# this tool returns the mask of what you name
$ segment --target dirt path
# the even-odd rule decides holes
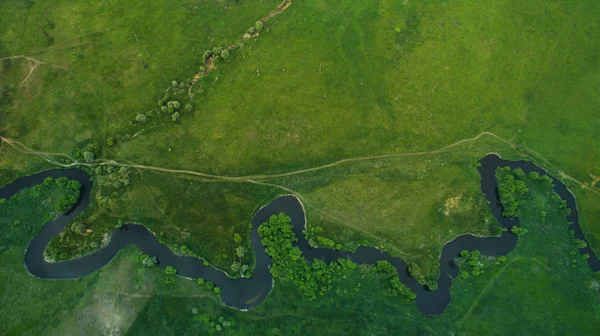
[[[277,8],[261,19],[262,22],[265,23],[273,17],[281,13],[291,6],[292,5],[292,1],[288,0],[285,0],[284,2],[280,4]]]
[[[0,136],[0,141],[6,143],[21,153],[38,156],[50,163],[64,168],[73,167],[78,165],[91,167],[109,165],[107,166],[125,167],[156,171],[175,174],[181,174],[240,183],[258,183],[257,180],[261,180],[291,176],[325,169],[337,166],[346,163],[380,159],[429,155],[440,153],[462,144],[476,141],[485,136],[489,136],[514,148],[517,145],[490,132],[482,132],[474,137],[463,139],[451,144],[436,150],[417,152],[397,153],[357,157],[344,159],[333,162],[329,164],[279,174],[263,175],[232,176],[212,174],[190,170],[174,169],[130,163],[123,163],[113,160],[97,160],[93,163],[87,163],[78,161],[67,154],[38,151],[31,149],[19,141],[13,140]],[[525,150],[534,156],[527,156],[531,158],[537,157],[554,169],[559,176],[568,179],[577,184],[588,189],[593,192],[600,195],[600,191],[591,188],[586,184],[568,175],[555,167],[538,153],[525,147]],[[67,164],[59,162],[52,156],[57,156],[66,158],[72,162]],[[295,193],[295,191],[276,184],[269,184],[272,186]]]

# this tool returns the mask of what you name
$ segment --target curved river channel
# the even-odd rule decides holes
[[[423,314],[430,316],[442,313],[451,301],[449,289],[453,278],[458,275],[458,268],[453,259],[458,256],[461,250],[480,250],[483,256],[507,255],[516,245],[518,237],[506,231],[500,237],[480,238],[470,235],[462,235],[446,244],[443,248],[440,259],[440,276],[437,290],[429,291],[409,275],[406,264],[400,259],[371,247],[360,247],[354,252],[350,252],[310,247],[302,232],[305,225],[305,214],[299,200],[293,196],[282,196],[260,209],[252,219],[251,243],[256,257],[256,263],[251,278],[230,279],[225,273],[210,266],[204,266],[203,261],[192,257],[175,255],[169,248],[161,244],[149,230],[140,225],[128,224],[119,229],[114,229],[108,245],[93,253],[77,259],[50,264],[44,260],[44,250],[50,240],[64,230],[67,224],[89,206],[92,183],[87,173],[79,169],[47,171],[18,179],[0,189],[0,198],[9,198],[22,190],[43,182],[46,177],[66,177],[77,180],[82,184],[80,200],[68,212],[45,225],[30,243],[25,255],[25,265],[30,273],[38,278],[67,279],[80,278],[97,270],[112,260],[122,248],[133,243],[146,254],[156,256],[161,267],[172,266],[178,270],[178,275],[194,278],[202,277],[213,282],[222,289],[221,297],[224,304],[239,309],[250,309],[257,306],[269,295],[273,282],[269,269],[271,261],[260,242],[257,230],[259,225],[267,221],[270,216],[282,212],[289,216],[298,240],[298,246],[309,261],[319,258],[329,263],[340,258],[348,258],[358,264],[373,264],[379,260],[386,260],[396,267],[400,280],[417,294],[416,305]],[[501,217],[502,208],[499,202],[495,172],[495,168],[506,166],[523,169],[527,173],[533,170],[546,175],[544,170],[526,161],[505,161],[494,155],[488,155],[480,161],[481,186],[494,215],[503,227],[508,228],[519,224],[518,220]],[[563,183],[555,179],[555,190],[573,211],[567,218],[577,238],[585,240],[578,223],[578,213],[574,196]],[[593,270],[600,270],[600,261],[588,247],[579,251],[591,255],[587,261]]]

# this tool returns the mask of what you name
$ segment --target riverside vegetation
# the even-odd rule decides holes
[[[436,255],[445,242],[463,233],[495,235],[499,229],[490,220],[474,179],[473,159],[493,150],[509,157],[527,156],[560,176],[566,173],[581,204],[581,224],[595,249],[598,192],[588,176],[597,164],[587,151],[595,133],[587,114],[564,121],[565,111],[588,111],[599,101],[588,86],[576,100],[570,93],[598,68],[591,57],[571,57],[571,53],[595,56],[593,20],[599,7],[592,1],[584,1],[575,8],[563,1],[550,5],[541,1],[505,6],[503,1],[493,1],[484,7],[473,0],[450,7],[442,3],[392,2],[335,5],[329,1],[297,2],[263,23],[261,31],[245,39],[247,30],[282,4],[277,1],[220,2],[171,6],[152,0],[141,11],[135,3],[93,6],[83,3],[70,8],[55,1],[42,4],[16,0],[2,3],[1,12],[11,13],[2,23],[2,130],[3,137],[17,140],[39,152],[67,153],[97,142],[100,151],[89,165],[104,160],[230,176],[284,173],[346,158],[380,154],[434,151],[488,130],[513,145],[479,136],[456,155],[357,162],[269,181],[302,195],[309,204],[309,227],[323,226],[322,241],[347,250],[363,244],[382,248],[410,263],[412,273],[424,283],[437,277]],[[168,244],[183,246],[221,269],[228,270],[238,261],[232,234],[239,233],[248,242],[247,219],[253,209],[287,190],[258,184],[246,185],[132,167],[127,178],[116,177],[95,188],[93,204],[80,220],[98,238],[122,221],[144,222]],[[33,156],[24,156],[3,141],[0,183],[49,166]],[[183,88],[221,45],[212,70],[196,79],[193,99]],[[167,116],[155,117],[168,103],[183,116],[176,124]],[[25,17],[45,23],[41,31],[20,26]],[[547,19],[538,27],[525,16],[541,11]],[[179,22],[168,31],[159,28],[166,17]],[[566,136],[557,144],[545,131]],[[495,22],[510,29],[499,30],[482,22]],[[226,59],[220,54],[230,45],[235,45]],[[82,35],[73,36],[71,27],[81,27]],[[137,114],[147,115],[143,124],[134,120]],[[400,189],[414,194],[414,199],[400,195]],[[564,85],[548,87],[547,83],[565,80]],[[514,38],[522,31],[529,32],[522,40]],[[440,165],[430,170],[427,158]],[[29,111],[43,111],[44,119]],[[59,137],[53,130],[66,130]],[[110,44],[112,53],[101,47]],[[36,123],[36,133],[28,127]]]
[[[249,246],[247,222],[257,207],[285,192],[301,196],[308,213],[307,234],[318,226],[324,230],[314,235],[315,245],[351,250],[360,245],[375,246],[407,261],[412,274],[425,285],[440,276],[436,262],[443,244],[464,232],[488,237],[501,233],[479,189],[475,163],[489,151],[506,157],[531,159],[565,182],[577,197],[582,229],[595,252],[600,244],[600,185],[595,183],[600,165],[597,108],[600,104],[596,79],[600,72],[597,18],[600,4],[594,0],[512,2],[381,1],[377,2],[296,1],[264,23],[261,19],[283,4],[277,0],[224,0],[173,4],[159,1],[83,2],[11,0],[0,2],[0,185],[30,173],[77,161],[92,171],[95,186],[90,207],[55,245],[57,261],[92,251],[92,243],[100,245],[105,233],[124,222],[142,222],[168,244],[240,277],[253,263],[249,252],[240,258],[236,248]],[[525,214],[527,200],[513,192],[521,217],[531,218],[513,231],[522,235],[516,252],[537,239],[533,214]],[[540,265],[528,259],[503,264],[498,280],[521,275]],[[554,274],[548,279],[571,279],[575,284],[591,283],[584,271],[574,268],[574,275]],[[546,226],[561,220],[545,207],[534,216]],[[477,289],[494,273],[488,271],[463,281]],[[493,280],[496,284],[526,292],[532,285]],[[155,299],[147,320],[165,313]],[[307,328],[305,322],[282,316],[270,318],[274,325],[287,318]],[[186,170],[211,175],[249,178],[226,179],[190,174]],[[372,334],[387,322],[378,320],[368,325]],[[546,291],[550,281],[540,276],[539,288]],[[349,158],[358,158],[318,169],[310,169]],[[283,300],[294,288],[273,295]],[[573,306],[574,313],[590,308],[582,304]],[[534,256],[557,257],[531,249]],[[469,315],[458,329],[463,330],[473,316]],[[394,157],[374,158],[385,154],[401,154]],[[132,330],[145,330],[137,323]]]
[[[37,195],[34,187],[6,201],[2,206],[30,207],[38,212],[0,212],[2,223],[28,220],[36,225],[35,231],[22,226],[11,229],[21,234],[22,240],[4,241],[0,259],[10,273],[0,272],[0,280],[3,284],[1,312],[7,317],[0,326],[2,334],[60,334],[93,331],[148,335],[179,334],[201,330],[209,334],[226,333],[236,335],[255,333],[267,335],[292,334],[311,332],[318,335],[377,334],[385,335],[393,330],[411,334],[446,335],[450,332],[472,335],[503,335],[519,331],[532,335],[563,334],[593,334],[597,332],[600,319],[600,304],[595,297],[599,294],[600,274],[593,274],[577,250],[579,244],[572,239],[560,200],[548,186],[528,176],[521,176],[528,189],[519,205],[521,226],[530,232],[520,237],[517,246],[509,255],[490,258],[473,251],[463,251],[458,262],[462,271],[451,287],[453,302],[442,315],[428,319],[418,312],[414,304],[389,295],[394,283],[393,268],[382,262],[371,267],[346,261],[313,271],[300,256],[290,265],[293,241],[289,232],[289,220],[285,215],[274,216],[260,227],[267,247],[274,256],[274,265],[279,265],[274,290],[264,303],[250,312],[240,312],[222,306],[214,286],[200,279],[196,281],[174,276],[177,270],[170,268],[165,272],[154,266],[153,260],[132,248],[125,249],[106,267],[81,279],[65,281],[45,281],[31,277],[22,266],[23,249],[43,224],[55,214],[57,201],[70,193],[54,184]],[[295,282],[293,273],[304,269],[302,281],[313,279],[332,279],[316,283],[318,287]],[[564,318],[578,320],[577,324],[563,323]],[[118,316],[108,312],[123,311]],[[498,320],[509,321],[499,325]]]

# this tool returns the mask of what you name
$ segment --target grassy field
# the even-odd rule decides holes
[[[214,293],[192,280],[171,276],[174,282],[166,282],[164,271],[160,268],[143,266],[139,259],[140,252],[131,247],[123,250],[112,262],[96,272],[79,280],[42,280],[30,276],[23,266],[23,251],[31,235],[22,242],[14,242],[0,252],[3,270],[0,274],[0,313],[4,317],[0,325],[2,335],[100,335],[113,334],[136,335],[167,335],[210,334],[210,322],[229,321],[230,325],[217,334],[232,335],[286,335],[311,333],[317,335],[387,335],[391,332],[412,335],[500,335],[515,334],[542,335],[593,335],[599,332],[600,312],[599,291],[600,275],[592,273],[582,257],[573,246],[566,221],[558,209],[558,202],[551,199],[550,189],[528,180],[529,199],[521,205],[521,225],[530,231],[519,239],[518,245],[502,265],[494,265],[483,258],[485,273],[465,279],[456,278],[451,289],[452,302],[446,312],[436,318],[426,318],[419,313],[414,305],[399,298],[384,296],[381,283],[371,268],[363,266],[336,282],[332,290],[312,301],[303,296],[292,283],[277,281],[273,292],[261,306],[249,312],[240,312],[224,307]],[[0,219],[3,223],[18,220],[39,226],[53,216],[53,203],[61,195],[56,189],[33,196],[27,191],[18,199],[10,199],[5,205],[36,209],[31,215],[1,212]],[[540,222],[540,211],[547,211],[546,221]]]
[[[74,2],[13,0],[0,3],[0,134],[40,151],[68,153],[93,141],[100,143],[102,159],[225,175],[266,175],[296,171],[347,158],[384,154],[433,151],[485,132],[492,132],[515,146],[488,136],[443,151],[419,156],[350,162],[321,170],[275,178],[256,179],[259,183],[212,179],[140,169],[133,170],[130,187],[116,189],[98,182],[93,194],[95,201],[82,219],[99,234],[113,227],[120,220],[144,223],[168,243],[184,244],[224,270],[232,263],[232,233],[244,230],[254,211],[280,193],[297,193],[307,205],[310,226],[322,225],[327,235],[350,249],[359,244],[378,245],[416,265],[415,275],[423,279],[437,276],[436,258],[443,243],[462,233],[494,234],[494,224],[487,221],[475,164],[487,152],[499,152],[507,157],[527,156],[566,181],[579,199],[582,227],[595,250],[600,253],[600,184],[592,185],[600,163],[600,122],[594,113],[600,105],[599,3],[595,1],[485,1],[389,1],[366,2],[326,0],[296,1],[284,12],[270,20],[257,38],[247,39],[229,62],[216,62],[216,69],[197,83],[201,91],[191,101],[195,111],[183,112],[178,123],[156,113],[156,102],[173,81],[188,81],[198,71],[205,49],[237,43],[246,30],[280,3],[274,0],[169,2],[159,1],[114,1]],[[50,165],[31,155],[22,155],[3,142],[0,148],[0,184]],[[138,112],[150,115],[143,125],[135,121]],[[106,144],[109,136],[117,139],[114,147]],[[184,94],[174,98],[187,102]]]

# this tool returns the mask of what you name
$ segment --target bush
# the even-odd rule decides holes
[[[173,113],[171,117],[172,119],[172,121],[175,121],[179,120],[180,116],[179,112],[174,112],[176,113]]]
[[[214,53],[210,50],[207,50],[203,53],[202,58],[204,63],[206,63],[208,60],[213,54]]]
[[[142,263],[144,266],[149,267],[156,265],[158,262],[156,257],[144,254],[140,257],[141,264]]]
[[[225,49],[221,51],[220,55],[223,60],[228,60],[230,56],[230,54],[229,50]]]
[[[83,155],[85,162],[90,163],[94,162],[95,160],[95,155],[94,153],[89,151],[85,151],[83,154]]]
[[[169,101],[167,104],[168,111],[175,111],[179,110],[181,105],[180,105],[179,101]]]
[[[145,115],[141,113],[138,113],[136,117],[136,121],[140,123],[144,123],[148,120],[147,119],[146,115]]]
[[[192,112],[193,110],[193,106],[189,103],[187,103],[184,107],[185,111],[188,112]]]
[[[516,169],[512,173],[509,167],[505,167],[496,169],[496,176],[499,182],[498,189],[500,197],[500,201],[503,207],[502,215],[506,217],[515,217],[519,215],[519,207],[520,203],[528,189],[524,181],[520,180],[524,175],[523,171]]]
[[[108,137],[110,138],[107,138],[106,142],[108,146],[113,146],[115,143],[113,137]]]
[[[257,21],[254,26],[254,28],[255,28],[257,32],[259,32],[263,29],[264,25],[265,24],[261,21]]]
[[[205,279],[203,278],[199,278],[197,281],[197,282],[199,285],[203,285],[205,283]]]
[[[253,26],[249,28],[247,32],[252,35],[256,33],[256,28]]]
[[[171,266],[166,266],[165,271],[166,274],[171,275],[175,274],[177,273],[177,269]]]
[[[511,232],[516,235],[519,236],[521,236],[527,233],[529,231],[525,228],[522,228],[517,226],[513,226],[511,229]]]

